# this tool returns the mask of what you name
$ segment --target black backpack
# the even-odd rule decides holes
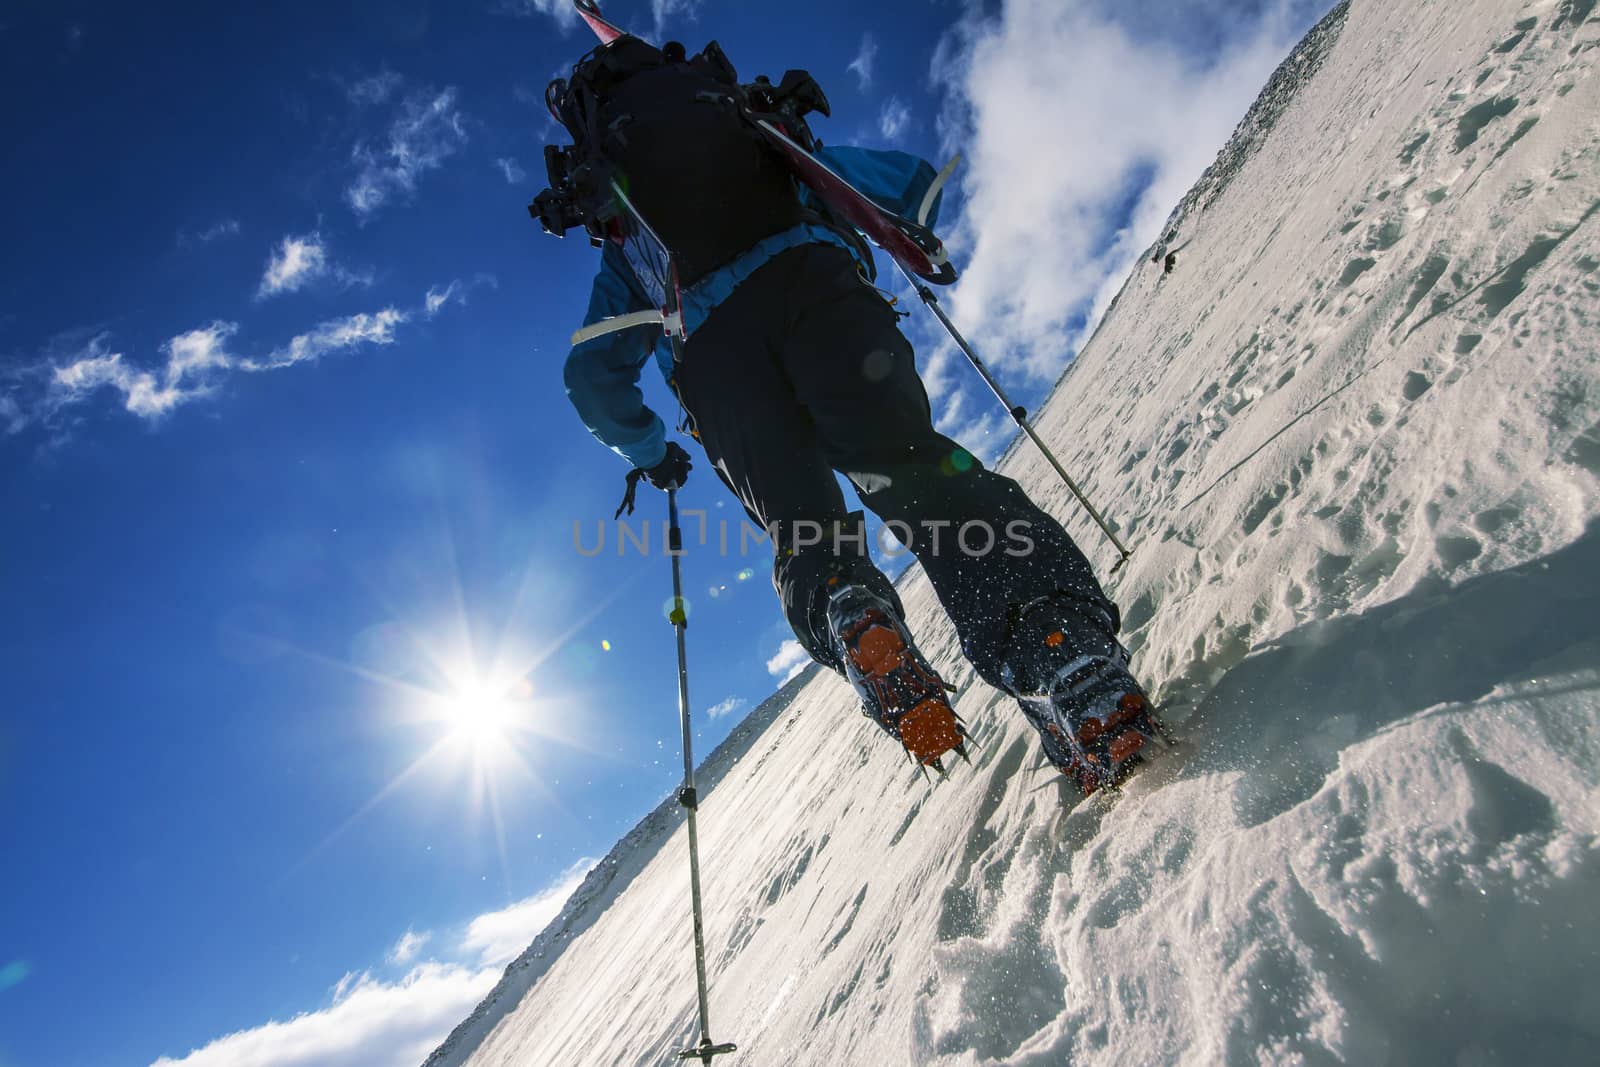
[[[692,59],[675,43],[659,49],[633,36],[623,36],[592,51],[575,67],[571,79],[552,82],[546,93],[547,105],[575,141],[571,147],[547,146],[545,152],[551,185],[529,209],[553,234],[583,224],[595,242],[621,235],[625,226],[611,184],[614,180],[675,260],[680,284],[687,286],[730,261],[762,239],[816,217],[802,207],[791,171],[741,113],[746,97],[731,63],[714,41]]]

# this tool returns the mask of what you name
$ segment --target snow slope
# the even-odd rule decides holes
[[[1176,212],[1178,270],[1138,269],[1038,419],[1046,438],[1135,544],[1135,558],[1109,585],[1124,609],[1136,663],[1186,740],[1108,810],[1073,802],[1012,706],[969,674],[920,574],[903,586],[922,643],[964,688],[958,704],[982,745],[975,766],[930,789],[859,715],[843,682],[812,670],[767,703],[710,759],[701,823],[715,1038],[741,1045],[728,1064],[1456,1063],[1600,1061],[1600,492],[1600,23],[1593,0],[1362,0],[1334,13],[1282,70],[1218,163]],[[624,840],[481,1006],[428,1061],[431,1067],[568,1062],[657,1065],[696,1040],[684,833],[670,802]],[[1004,462],[1108,565],[1112,557],[1031,449],[1015,448]]]

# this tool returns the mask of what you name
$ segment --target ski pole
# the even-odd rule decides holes
[[[686,637],[687,615],[682,590],[681,566],[682,540],[676,496],[677,488],[668,488],[669,520],[669,553],[672,568],[673,598],[669,619],[676,632],[678,668],[678,694],[684,764],[684,782],[678,793],[678,801],[686,810],[694,942],[701,1041],[696,1047],[678,1051],[678,1060],[699,1059],[708,1066],[714,1056],[737,1051],[732,1043],[714,1044],[710,1036],[709,1015],[696,820],[698,801],[694,779],[687,672]]]
[[[1131,558],[1131,550],[1126,547],[1034,429],[1027,417],[1026,409],[1013,403],[945,312],[932,290],[896,259],[896,264],[922,300],[939,320],[1016,424],[1037,447],[1062,480],[1120,553],[1120,558],[1110,572],[1115,573]]]

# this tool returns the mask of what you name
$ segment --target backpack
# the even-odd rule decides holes
[[[676,263],[679,283],[687,287],[766,238],[815,216],[802,207],[792,172],[742,114],[743,94],[734,68],[715,41],[691,59],[674,43],[661,50],[636,37],[623,36],[594,50],[577,64],[570,79],[552,82],[545,96],[552,113],[574,139],[571,147],[548,146],[544,151],[552,188],[541,193],[529,210],[553,234],[582,224],[596,244],[607,238],[620,239],[625,231],[611,183],[615,181]]]

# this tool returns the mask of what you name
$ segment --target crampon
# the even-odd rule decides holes
[[[828,613],[849,680],[863,702],[864,712],[900,742],[918,765],[944,774],[943,756],[952,752],[967,760],[965,726],[950,706],[946,685],[930,667],[890,607],[868,591],[852,587],[835,596]]]
[[[1024,709],[1040,730],[1047,756],[1088,797],[1103,789],[1119,787],[1163,741],[1164,732],[1147,697],[1119,663],[1099,657],[1088,657],[1062,671],[1046,696],[1023,698]]]

